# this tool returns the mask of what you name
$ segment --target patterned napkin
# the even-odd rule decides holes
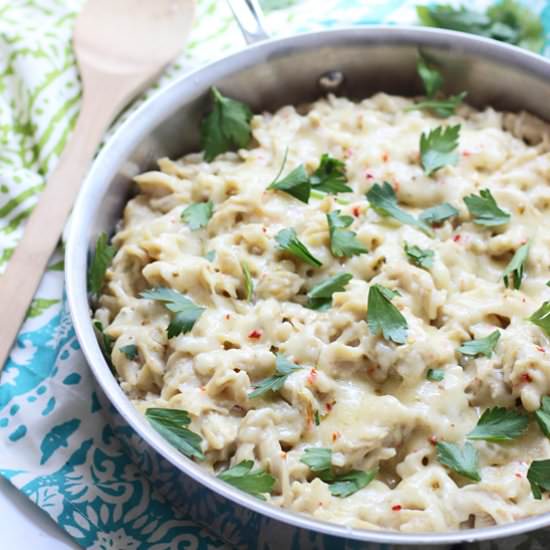
[[[134,462],[114,432],[97,397],[91,377],[74,333],[63,293],[63,258],[60,250],[54,255],[0,380],[0,473],[46,512],[79,544],[85,548],[148,549],[184,548],[211,549],[226,548],[221,531],[209,532],[188,520],[170,498],[166,498]],[[20,237],[23,226],[65,144],[76,119],[80,103],[80,85],[70,42],[73,22],[82,0],[0,0],[0,272],[4,268]],[[414,6],[421,2],[405,0],[264,0],[269,28],[275,36],[335,26],[386,22],[408,24],[416,22]],[[226,3],[220,0],[199,0],[197,21],[185,54],[169,69],[154,88],[161,87],[181,74],[186,66],[206,63],[214,52],[226,54],[245,45]],[[538,11],[548,32],[550,25],[550,1],[528,0],[529,7]],[[474,4],[481,9],[488,3],[483,1]]]

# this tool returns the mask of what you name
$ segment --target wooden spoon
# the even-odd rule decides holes
[[[73,39],[75,53],[79,65],[83,88],[82,108],[73,135],[27,223],[24,234],[0,280],[0,303],[2,307],[0,318],[0,372],[6,361],[20,326],[60,235],[90,163],[104,133],[117,113],[160,74],[163,68],[181,51],[190,31],[195,9],[195,0],[89,0],[77,19]]]

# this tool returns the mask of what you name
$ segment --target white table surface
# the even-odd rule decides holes
[[[72,550],[80,548],[55,524],[48,515],[37,507],[2,478],[0,478],[0,531],[2,540],[1,545],[2,550],[19,550],[28,548],[34,550]]]

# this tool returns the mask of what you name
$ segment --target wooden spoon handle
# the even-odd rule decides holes
[[[113,109],[109,105],[110,101],[102,101],[103,93],[89,98],[84,97],[81,111],[73,135],[65,149],[57,166],[49,178],[45,188],[25,227],[23,238],[16,248],[8,264],[5,272],[0,278],[0,303],[3,311],[0,317],[0,372],[7,359],[25,315],[47,265],[49,259],[59,239],[64,225],[98,145],[113,116]]]

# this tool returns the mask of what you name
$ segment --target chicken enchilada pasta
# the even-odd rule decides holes
[[[94,321],[114,372],[127,396],[168,441],[221,479],[275,505],[344,525],[411,532],[451,530],[495,525],[550,511],[550,128],[532,115],[474,109],[463,102],[465,94],[448,97],[435,94],[415,100],[381,93],[358,102],[333,95],[302,107],[285,106],[276,112],[251,115],[248,108],[214,90],[215,108],[203,124],[203,151],[175,160],[159,159],[157,169],[135,177],[138,192],[129,202],[111,244],[98,243],[89,285],[96,295]]]

